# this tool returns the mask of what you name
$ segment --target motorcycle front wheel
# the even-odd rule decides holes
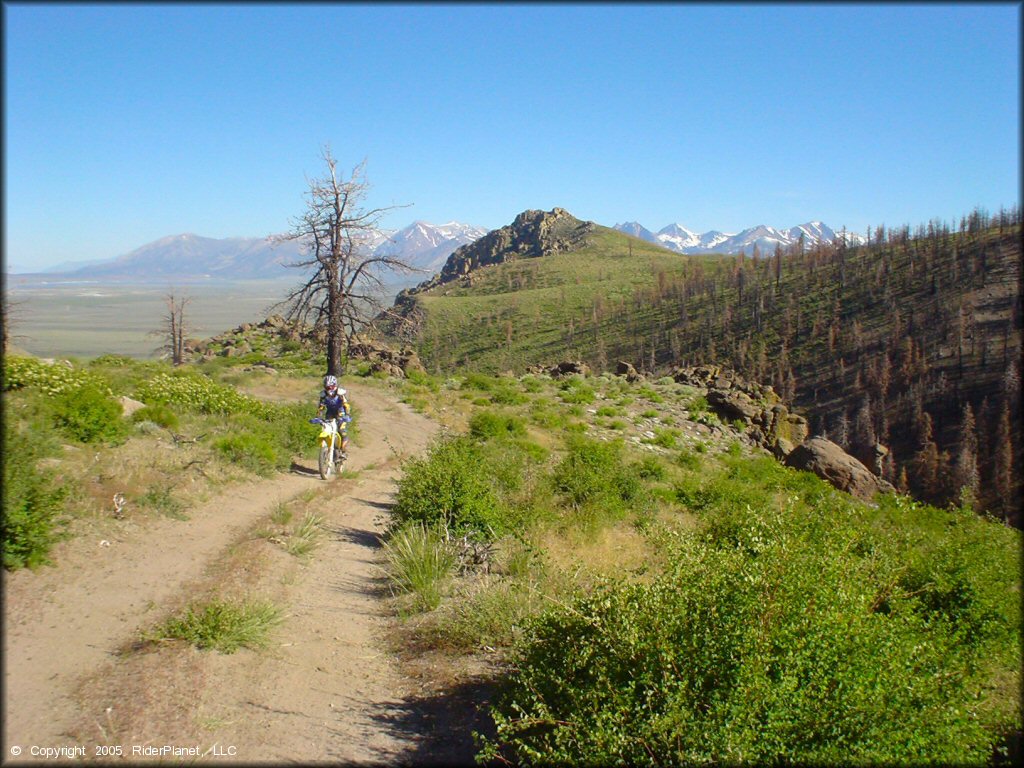
[[[331,456],[332,448],[327,440],[321,442],[319,454],[318,465],[320,477],[325,480],[331,475],[333,468],[333,457]]]

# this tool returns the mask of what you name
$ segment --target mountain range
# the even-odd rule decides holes
[[[276,242],[273,237],[252,238],[240,237],[216,239],[188,233],[164,237],[111,260],[63,264],[35,274],[45,274],[48,279],[134,281],[178,279],[215,279],[234,280],[299,278],[296,270],[285,267],[303,259],[302,247],[295,241]],[[814,221],[784,230],[762,225],[731,234],[714,231],[697,234],[678,224],[672,224],[655,233],[634,222],[615,225],[617,230],[683,254],[720,254],[751,253],[755,245],[764,256],[772,255],[777,244],[785,248],[798,242],[802,233],[807,244],[835,240],[839,235],[821,222]],[[396,256],[417,269],[415,276],[396,276],[384,282],[413,284],[440,271],[451,254],[461,246],[474,242],[488,233],[485,228],[454,222],[438,225],[416,220],[402,229],[382,235],[368,245],[374,255]],[[863,236],[845,233],[850,244],[863,243]],[[9,272],[16,274],[32,274],[31,270],[13,269],[8,265]]]
[[[756,245],[760,255],[769,256],[774,253],[776,245],[785,249],[797,244],[803,235],[806,246],[810,247],[820,242],[832,242],[844,237],[849,245],[864,244],[866,237],[850,232],[837,233],[819,220],[781,230],[765,225],[753,226],[733,235],[714,230],[698,234],[674,222],[655,233],[635,221],[615,225],[614,229],[683,254],[737,254],[741,252],[751,255]]]
[[[276,241],[274,237],[253,238],[239,237],[218,239],[187,233],[160,238],[112,260],[61,264],[42,272],[20,269],[10,270],[15,274],[36,274],[59,280],[87,280],[139,281],[172,279],[298,279],[299,271],[286,266],[306,259],[301,244],[295,241]],[[486,234],[486,229],[454,222],[438,225],[417,221],[400,230],[382,234],[369,243],[369,251],[375,255],[397,256],[417,270],[417,275],[404,281],[416,282],[438,270],[450,254],[459,247]]]

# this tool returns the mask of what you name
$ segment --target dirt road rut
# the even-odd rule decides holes
[[[129,528],[108,546],[79,539],[62,546],[57,567],[12,573],[5,579],[4,762],[39,762],[38,748],[83,749],[88,760],[117,745],[127,760],[334,763],[412,763],[424,735],[409,727],[404,697],[411,687],[381,643],[386,622],[379,536],[402,458],[423,449],[437,430],[433,423],[377,389],[356,385],[351,394],[359,409],[360,444],[351,451],[350,476],[335,481],[316,511],[323,519],[322,543],[304,564],[283,552],[255,557],[249,581],[258,591],[286,604],[285,619],[269,649],[226,655],[174,643],[165,648],[132,649],[142,632],[201,585],[219,577],[215,569],[252,541],[252,528],[280,503],[324,486],[311,467],[296,466],[292,473],[231,489],[189,513],[189,520],[160,519]]]

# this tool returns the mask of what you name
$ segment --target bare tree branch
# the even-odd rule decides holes
[[[374,255],[370,246],[383,237],[379,224],[384,215],[400,206],[366,209],[363,204],[370,188],[365,178],[365,159],[354,168],[348,178],[339,178],[335,161],[328,147],[324,147],[321,155],[327,169],[321,178],[307,179],[306,208],[303,214],[292,220],[292,230],[276,237],[276,242],[297,241],[305,247],[305,258],[285,266],[304,269],[314,268],[310,277],[275,306],[283,308],[288,319],[303,322],[312,320],[315,328],[326,328],[327,348],[327,374],[342,373],[342,359],[351,344],[352,337],[374,317],[379,303],[372,289],[384,286],[381,276],[384,270],[405,273],[417,271],[414,267],[396,256]]]
[[[161,337],[165,342],[156,350],[164,352],[169,356],[175,366],[180,365],[184,362],[184,344],[187,333],[191,330],[186,321],[185,309],[191,301],[191,297],[187,295],[176,295],[173,291],[165,296],[167,311],[162,320],[162,326],[158,329],[153,331],[148,335]]]
[[[12,333],[13,329],[23,323],[28,313],[29,308],[27,299],[12,300],[5,291],[2,300],[2,342],[4,351],[14,342],[26,340],[26,336]]]

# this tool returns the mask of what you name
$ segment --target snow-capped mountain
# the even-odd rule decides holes
[[[617,224],[614,228],[627,234],[649,242],[656,243],[660,242],[657,235],[644,227],[637,222],[629,222],[621,224]]]
[[[421,221],[416,221],[404,228],[393,233],[373,251],[376,255],[397,256],[413,266],[431,273],[439,271],[451,253],[461,246],[475,241],[487,233],[486,229],[453,221],[442,225],[436,225]]]
[[[813,221],[784,230],[764,225],[752,227],[735,234],[729,234],[714,230],[698,234],[675,222],[658,231],[653,240],[643,234],[651,232],[636,222],[615,225],[615,229],[643,239],[658,243],[671,250],[686,254],[699,254],[716,253],[725,254],[752,253],[756,244],[759,254],[770,256],[777,246],[787,248],[799,242],[800,236],[804,236],[805,248],[821,242],[833,242],[842,236],[820,221]],[[848,245],[862,244],[865,237],[846,231],[845,235]]]
[[[161,238],[114,259],[47,270],[47,276],[57,279],[104,279],[116,281],[162,281],[170,279],[212,279],[235,280],[262,279],[300,279],[299,270],[286,268],[308,258],[301,243],[294,241],[275,242],[274,237],[252,238],[240,237],[219,239],[190,234],[179,234]],[[374,254],[387,254],[428,272],[436,272],[454,249],[487,233],[483,228],[452,222],[443,225],[415,222],[391,234],[385,233],[366,243],[366,250]],[[397,280],[408,278],[396,275]]]
[[[677,223],[673,223],[658,231],[656,238],[658,242],[675,250],[683,251],[686,248],[692,248],[700,245],[700,235],[682,226]]]

